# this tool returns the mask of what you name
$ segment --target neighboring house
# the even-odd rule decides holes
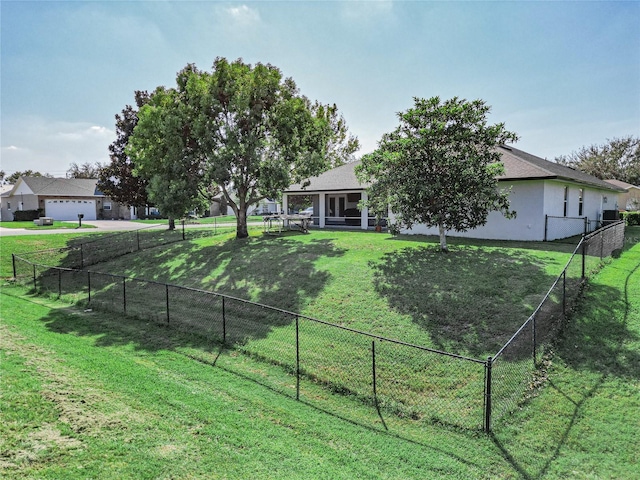
[[[4,217],[4,213],[2,209],[2,204],[5,200],[4,199],[4,194],[9,192],[13,187],[13,185],[7,185],[0,185],[0,221],[11,221],[13,220],[13,216],[11,214],[11,218],[6,218]]]
[[[252,207],[248,214],[251,215],[263,215],[270,214],[279,213],[280,209],[280,204],[274,200],[268,199],[263,199],[256,205]]]
[[[586,225],[590,231],[603,221],[603,212],[617,210],[616,198],[622,189],[585,173],[543,159],[511,147],[499,147],[506,172],[498,178],[498,188],[511,189],[510,198],[511,208],[517,212],[516,219],[508,219],[498,212],[491,212],[485,225],[466,232],[446,232],[452,236],[492,239],[541,241],[567,237],[583,233]],[[366,209],[354,216],[353,211],[360,199],[366,200],[366,185],[360,184],[354,174],[354,167],[360,162],[353,162],[334,169],[310,179],[310,183],[305,189],[299,184],[292,186],[284,192],[283,203],[285,211],[292,195],[310,195],[313,203],[315,224],[321,228],[328,225],[352,225],[366,229],[375,223]],[[424,225],[416,225],[410,230],[404,230],[403,233],[438,235],[437,228],[429,228]]]
[[[21,176],[9,191],[2,194],[1,213],[3,221],[13,220],[13,212],[20,210],[40,210],[42,216],[51,217],[55,220],[78,220],[78,215],[82,214],[84,220],[108,219],[130,219],[130,212],[128,207],[113,201],[97,189],[97,179],[75,179],[40,177],[27,177]]]
[[[620,211],[636,211],[640,210],[640,186],[633,185],[619,180],[612,179],[605,181],[624,190],[625,191],[618,194],[617,199],[618,207]]]

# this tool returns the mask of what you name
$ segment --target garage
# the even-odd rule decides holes
[[[78,214],[83,214],[83,220],[96,220],[96,207],[95,200],[89,199],[47,199],[45,203],[45,216],[54,218],[56,220],[78,220]]]

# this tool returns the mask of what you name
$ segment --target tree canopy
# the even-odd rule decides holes
[[[180,91],[158,87],[152,94],[149,100],[140,110],[134,134],[129,140],[128,150],[135,162],[134,175],[148,179],[147,192],[151,201],[169,218],[171,230],[175,227],[174,220],[184,216],[199,203],[198,199],[200,182],[203,177],[201,167],[201,155],[196,141],[189,126],[192,120],[189,114],[187,105],[182,101]]]
[[[148,180],[144,177],[134,175],[135,165],[132,159],[127,155],[126,150],[129,140],[138,121],[138,110],[149,101],[149,94],[144,91],[135,91],[135,107],[128,105],[122,110],[121,114],[116,114],[116,129],[117,139],[109,146],[110,162],[100,170],[98,178],[98,188],[104,193],[116,201],[131,206],[139,208],[146,206],[149,202],[147,191]]]
[[[246,218],[248,208],[266,198],[275,198],[290,184],[300,182],[351,159],[351,155],[359,146],[357,139],[348,134],[347,127],[336,106],[313,102],[301,95],[292,79],[283,77],[279,69],[269,64],[246,65],[241,59],[231,62],[223,58],[216,58],[211,72],[200,71],[191,63],[177,74],[177,87],[170,89],[161,88],[152,93],[150,103],[140,109],[138,122],[125,150],[136,162],[135,174],[145,176],[150,180],[149,193],[154,189],[151,184],[182,183],[182,187],[191,191],[183,200],[205,194],[212,198],[221,192],[237,216],[237,238],[248,236]],[[153,178],[163,175],[164,181]]]
[[[3,179],[4,183],[9,184],[14,184],[18,180],[20,176],[31,177],[47,177],[52,178],[53,176],[51,174],[45,173],[44,174],[38,171],[34,171],[29,169],[24,171],[17,171],[8,176],[4,174]]]
[[[558,163],[578,169],[603,180],[614,179],[626,182],[635,185],[640,185],[640,138],[630,135],[622,138],[615,138],[602,145],[593,144],[589,146],[585,146],[568,155],[564,155],[554,158]]]
[[[517,134],[506,130],[504,123],[489,125],[487,119],[490,109],[482,100],[469,101],[455,97],[443,102],[438,96],[428,99],[414,98],[414,107],[398,114],[400,125],[392,132],[384,134],[375,151],[363,157],[361,165],[355,169],[361,181],[372,182],[368,190],[368,205],[376,211],[386,211],[387,206],[393,214],[391,228],[396,231],[420,223],[439,228],[441,250],[447,251],[446,230],[465,231],[485,224],[490,211],[499,211],[509,218],[516,215],[509,207],[508,192],[498,188],[497,178],[503,171],[500,154],[495,147],[504,143],[517,141]]]
[[[90,179],[98,179],[102,166],[99,161],[94,164],[87,162],[80,165],[79,166],[76,162],[72,162],[66,174],[67,178]]]

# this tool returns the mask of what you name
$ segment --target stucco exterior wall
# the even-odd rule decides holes
[[[2,208],[1,215],[2,221],[13,221],[13,212],[20,210],[36,210],[39,208],[37,196],[30,193],[24,193],[7,197],[3,197],[1,208]]]
[[[617,210],[617,195],[613,192],[590,187],[569,182],[553,181],[545,181],[545,208],[544,213],[548,217],[546,240],[553,240],[581,234],[585,232],[585,217],[588,223],[586,227],[588,231],[594,230],[602,219],[602,210]],[[582,190],[582,212],[580,208],[580,190]],[[565,212],[565,187],[567,192],[566,215]]]
[[[522,181],[511,184],[500,184],[501,188],[511,188],[510,199],[511,209],[517,211],[516,219],[507,219],[499,212],[491,212],[485,225],[466,232],[447,231],[447,236],[459,237],[493,239],[500,240],[544,240],[544,183],[539,181]],[[415,225],[411,230],[402,230],[402,233],[415,234],[438,235],[437,227],[427,227],[423,225]]]

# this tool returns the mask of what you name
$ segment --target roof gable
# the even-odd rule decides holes
[[[21,180],[31,190],[33,194],[43,196],[77,196],[81,197],[96,196],[103,196],[97,190],[96,186],[98,181],[97,179],[75,179],[42,177],[20,177],[19,181]],[[19,182],[16,182],[17,187]]]
[[[332,169],[324,172],[317,176],[309,179],[310,184],[304,188],[299,184],[291,185],[285,192],[302,192],[325,191],[350,190],[362,190],[368,187],[370,183],[360,183],[355,174],[355,167],[362,162],[358,161],[350,162]]]
[[[638,186],[622,181],[621,181],[614,179],[609,179],[604,181],[624,190],[628,191],[632,189],[635,189],[640,190],[640,186]]]

